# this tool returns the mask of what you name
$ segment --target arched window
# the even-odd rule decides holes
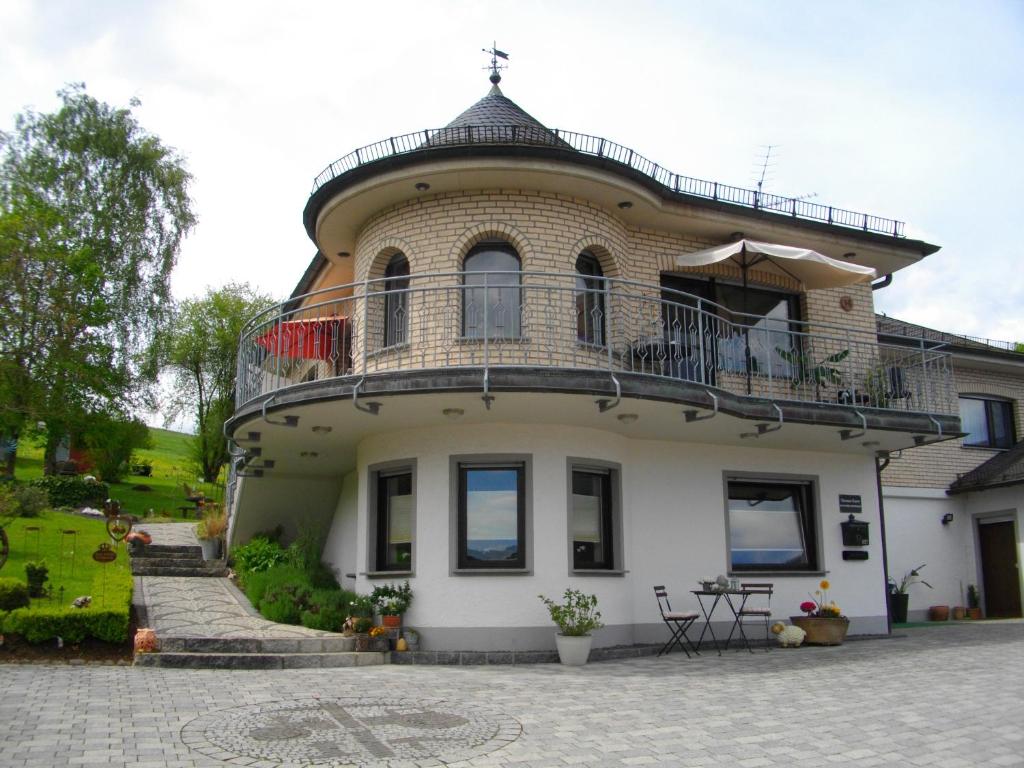
[[[408,261],[402,253],[396,253],[391,258],[385,270],[384,296],[384,346],[388,347],[405,343],[407,339],[408,317],[408,294],[410,269]]]
[[[488,241],[475,246],[466,257],[464,262],[463,335],[468,338],[516,339],[521,335],[521,263],[514,249],[507,243],[500,241]]]
[[[591,252],[584,251],[579,254],[576,264],[576,297],[577,337],[580,342],[602,346],[605,344],[606,287],[599,261]]]

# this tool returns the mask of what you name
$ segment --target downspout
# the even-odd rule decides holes
[[[882,550],[883,576],[886,599],[886,620],[887,630],[886,634],[891,636],[892,630],[891,614],[889,608],[889,572],[883,495],[881,474],[891,461],[886,453],[884,457],[877,454],[875,458],[877,491],[879,515],[880,538]]]
[[[892,283],[893,279],[893,275],[890,273],[879,280],[871,283],[871,287],[872,291],[875,291],[884,288],[888,286]]]

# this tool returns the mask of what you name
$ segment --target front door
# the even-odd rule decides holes
[[[1021,603],[1018,552],[1014,523],[1012,521],[990,522],[979,521],[978,529],[985,611],[986,617],[1021,617]]]

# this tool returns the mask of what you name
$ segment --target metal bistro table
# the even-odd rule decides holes
[[[693,590],[692,594],[696,596],[706,621],[696,645],[699,651],[704,639],[705,632],[710,632],[711,640],[719,655],[721,655],[721,647],[714,632],[711,620],[720,603],[724,603],[730,611],[733,617],[733,623],[725,643],[726,650],[737,630],[748,652],[754,652],[744,631],[740,617],[746,603],[752,592],[746,589],[731,589]]]

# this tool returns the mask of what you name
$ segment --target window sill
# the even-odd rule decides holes
[[[380,348],[372,352],[368,352],[366,356],[369,359],[373,359],[381,357],[385,357],[396,352],[402,352],[408,350],[412,345],[408,342],[402,342]]]
[[[367,579],[376,579],[414,576],[415,572],[412,570],[391,570],[387,571],[370,571],[363,574]]]
[[[1004,452],[1010,449],[1008,448],[998,447],[985,445],[963,444],[960,447],[970,450],[976,450],[1000,452]]]
[[[489,344],[500,343],[514,343],[523,344],[530,343],[531,339],[525,336],[519,336],[515,337],[491,337],[486,340]],[[459,336],[456,341],[461,344],[478,344],[483,345],[485,341],[484,337],[477,337]]]
[[[622,569],[571,569],[569,575],[576,576],[598,576],[621,577],[627,575],[630,571]]]
[[[520,575],[518,576],[532,575],[532,570],[527,568],[479,568],[475,569],[469,568],[456,568],[451,571],[451,575],[462,576],[499,576]]]

